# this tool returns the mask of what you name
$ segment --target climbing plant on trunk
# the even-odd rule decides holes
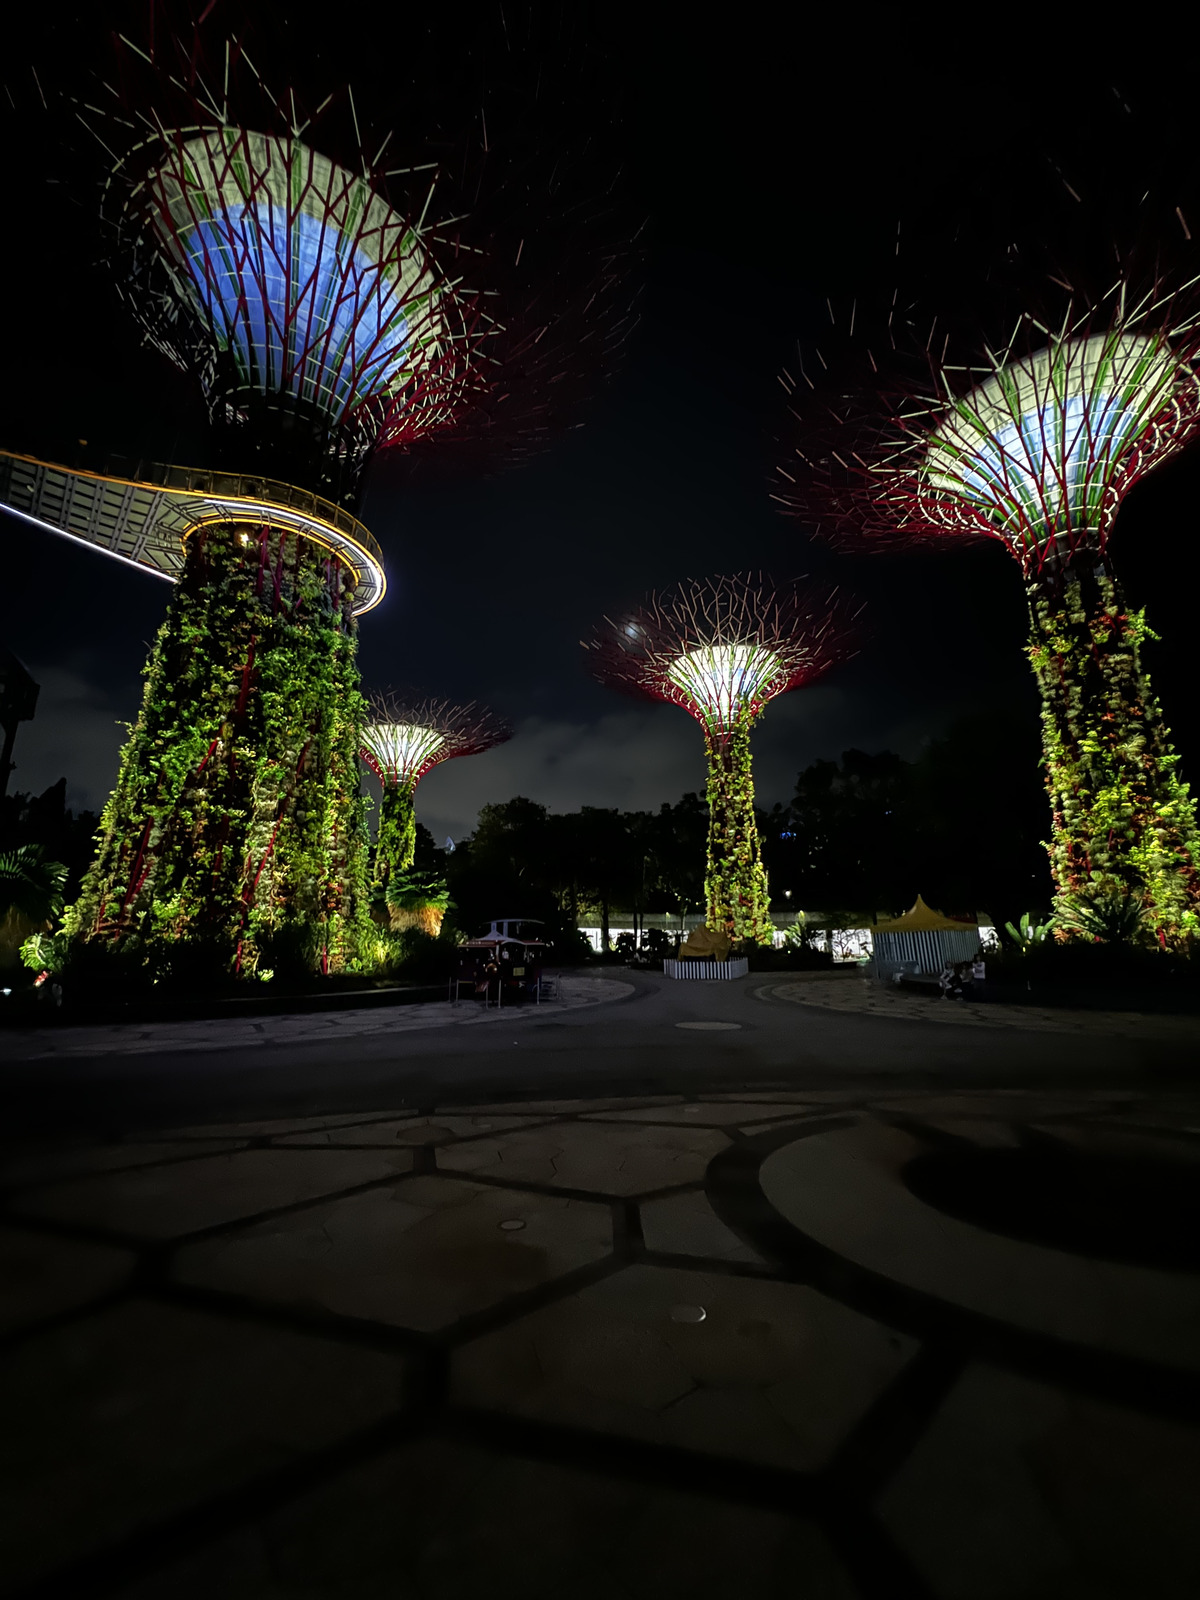
[[[364,709],[357,672],[352,576],[329,551],[284,529],[231,522],[206,526],[191,537],[182,574],[147,663],[142,706],[123,753],[116,788],[102,814],[98,854],[65,925],[76,942],[106,946],[163,973],[190,963],[236,977],[282,962],[326,973],[355,965],[367,925],[365,801],[360,797],[356,753]]]
[[[1133,903],[1124,923],[1126,936],[1166,946],[1191,937],[1200,926],[1200,846],[1193,800],[1177,772],[1178,760],[1141,660],[1141,646],[1148,632],[1143,613],[1129,608],[1118,583],[1103,568],[1073,567],[1053,580],[1029,584],[1031,627],[1029,654],[1040,693],[1046,780],[1053,818],[1049,849],[1055,886],[1055,915],[1060,926],[1073,933],[1094,933],[1098,908],[1126,901]]]

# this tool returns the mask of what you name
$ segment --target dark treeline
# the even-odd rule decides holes
[[[63,863],[67,868],[65,892],[68,902],[77,892],[95,851],[95,834],[99,818],[91,811],[74,812],[66,807],[66,780],[64,776],[38,796],[17,792],[0,797],[0,854],[26,846],[39,847],[45,859]]]
[[[764,851],[775,897],[788,888],[805,909],[906,910],[919,891],[928,903],[948,912],[987,912],[999,926],[1028,909],[1048,910],[1052,891],[1048,860],[1042,841],[1049,833],[1050,815],[1042,779],[1039,732],[1030,719],[992,714],[962,720],[910,762],[888,752],[846,751],[840,762],[818,761],[800,774],[791,805],[773,810],[764,822]]]
[[[557,814],[524,797],[482,807],[475,832],[450,854],[435,849],[426,829],[419,828],[416,867],[443,872],[449,884],[459,926],[470,931],[496,916],[536,917],[545,920],[557,943],[567,942],[582,913],[594,914],[606,931],[611,912],[702,911],[708,813],[702,797],[688,793],[677,804],[664,804],[658,812],[627,812],[585,806],[575,813]]]
[[[998,925],[1050,904],[1050,883],[1043,839],[1049,822],[1040,773],[1037,730],[1024,718],[992,715],[965,720],[911,761],[886,752],[846,751],[839,761],[819,760],[800,772],[792,801],[758,813],[774,911],[801,910],[847,915],[906,909],[920,892],[929,903],[951,912],[987,912]],[[524,796],[482,807],[475,830],[452,854],[438,849],[426,828],[418,827],[417,871],[445,876],[456,908],[454,922],[471,933],[496,916],[542,917],[558,944],[568,945],[579,918],[594,918],[605,928],[612,914],[691,913],[703,910],[708,815],[702,795],[689,794],[654,811],[630,812],[588,806],[558,815]],[[38,797],[13,794],[0,801],[0,851],[31,844],[67,866],[66,900],[74,896],[94,851],[95,814],[74,814],[65,807],[65,779]]]
[[[911,761],[889,752],[845,751],[840,761],[819,760],[800,773],[792,801],[758,814],[774,909],[850,913],[902,910],[919,894],[947,911],[986,912],[999,924],[1050,904],[1049,872],[1043,847],[1049,820],[1040,772],[1037,730],[1021,719],[992,715],[965,720]],[[457,923],[470,931],[496,915],[538,916],[565,932],[585,913],[606,926],[612,913],[701,911],[708,816],[702,795],[687,794],[655,812],[629,812],[591,807],[559,815],[524,797],[483,807],[475,832],[448,856],[420,829],[417,867],[445,874],[457,909]]]

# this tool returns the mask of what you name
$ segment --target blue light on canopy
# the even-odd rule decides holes
[[[246,386],[262,391],[288,391],[336,415],[367,397],[389,391],[404,369],[410,331],[400,292],[363,250],[349,246],[325,220],[302,212],[290,220],[271,206],[245,206],[198,225],[185,237],[188,268],[198,296],[224,348],[231,350]]]
[[[280,139],[228,126],[184,135],[168,135],[167,157],[148,174],[141,192],[159,249],[172,265],[179,292],[191,302],[217,350],[232,355],[240,387],[251,392],[297,396],[339,421],[373,398],[400,394],[448,345],[443,307],[444,283],[438,276],[418,229],[397,214],[363,177],[340,167],[295,139]]]
[[[1145,336],[1109,334],[1057,344],[1002,368],[962,399],[930,439],[925,467],[926,482],[936,491],[956,497],[982,510],[1001,536],[1023,543],[1066,530],[1100,530],[1111,516],[1109,488],[1128,458],[1174,393],[1181,371],[1166,341]]]
[[[961,491],[987,506],[1010,499],[1020,504],[1032,522],[1059,522],[1068,508],[1075,523],[1086,512],[1088,487],[1098,465],[1105,465],[1122,451],[1137,426],[1137,417],[1117,394],[1093,396],[1070,395],[1064,406],[1054,401],[978,441],[974,456],[961,464]]]

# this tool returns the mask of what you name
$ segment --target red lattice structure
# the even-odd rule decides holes
[[[1184,447],[1200,425],[1200,389],[1194,365],[1200,350],[1200,328],[1185,293],[1173,296],[1160,286],[1135,304],[1120,282],[1095,306],[1068,301],[1054,330],[1028,311],[1019,317],[1007,341],[964,362],[949,362],[949,339],[934,325],[924,349],[862,350],[842,394],[804,397],[788,373],[783,376],[794,401],[797,442],[780,467],[774,499],[787,511],[817,525],[821,534],[845,548],[891,550],[993,538],[1003,543],[1029,577],[1062,567],[1084,553],[1104,561],[1114,517],[1125,494],[1147,472]]]
[[[749,573],[689,581],[650,596],[638,610],[606,623],[585,645],[597,679],[624,692],[677,705],[693,716],[716,742],[727,742],[740,722],[756,720],[773,698],[816,680],[849,654],[857,608],[834,588],[796,582],[782,585],[762,574]]]
[[[371,695],[360,755],[384,785],[413,786],[434,767],[447,759],[478,754],[512,738],[512,725],[475,702],[460,704],[438,698],[388,691]]]
[[[331,498],[348,500],[372,450],[433,462],[446,446],[455,471],[523,458],[574,422],[580,403],[621,357],[634,322],[634,247],[608,196],[562,197],[562,172],[573,170],[570,152],[555,150],[552,162],[448,147],[409,126],[399,139],[370,133],[348,88],[308,108],[298,87],[271,92],[237,38],[224,39],[214,21],[172,29],[161,19],[150,52],[121,40],[115,115],[83,111],[111,161],[104,202],[121,292],[155,346],[199,380],[230,465],[303,480]]]
[[[481,383],[479,296],[463,279],[468,260],[456,229],[440,230],[433,209],[437,174],[413,198],[392,202],[382,146],[377,160],[335,126],[337,109],[357,123],[349,93],[310,116],[292,91],[272,97],[235,41],[230,41],[219,77],[206,72],[198,41],[166,34],[152,58],[125,44],[121,108],[94,128],[105,149],[119,146],[102,193],[117,280],[126,303],[158,350],[198,379],[215,427],[239,458],[231,464],[310,482],[333,499],[349,498],[366,458],[381,440],[404,444],[443,430]],[[324,133],[340,155],[336,160],[317,148]]]

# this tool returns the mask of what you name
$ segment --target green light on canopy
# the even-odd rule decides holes
[[[410,724],[385,724],[373,723],[364,728],[362,738],[363,754],[384,784],[414,785],[436,761],[438,752],[447,744],[446,737],[436,729]]]
[[[1159,416],[1171,410],[1190,373],[1163,337],[1113,332],[1054,344],[1004,366],[959,401],[929,439],[922,478],[937,495],[949,495],[983,512],[995,531],[1020,554],[1031,554],[1053,536],[1068,535],[1073,547],[1094,531],[1101,541],[1116,511],[1115,483],[1156,430]]]

